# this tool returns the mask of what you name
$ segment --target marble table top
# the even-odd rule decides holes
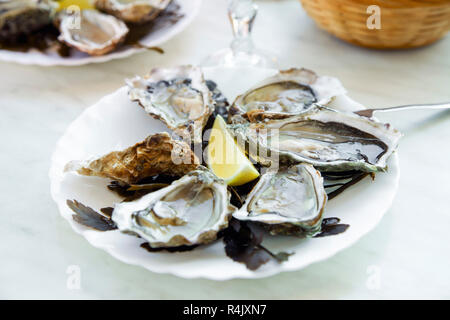
[[[1,138],[0,177],[0,234],[0,298],[67,299],[337,299],[450,298],[450,278],[447,273],[450,263],[450,203],[449,199],[450,181],[450,112],[397,113],[389,120],[403,129],[405,134],[399,149],[401,174],[399,191],[391,209],[376,228],[353,246],[325,261],[314,264],[300,271],[285,273],[259,280],[234,280],[223,282],[181,279],[174,276],[155,274],[138,267],[127,265],[92,247],[84,239],[73,232],[67,222],[61,218],[50,196],[48,174],[51,154],[56,142],[68,125],[87,107],[124,84],[124,78],[144,73],[153,67],[198,63],[208,54],[227,45],[232,39],[226,12],[226,0],[208,0],[203,3],[199,16],[186,30],[162,46],[165,51],[162,55],[152,51],[141,53],[127,59],[73,68],[25,66],[9,63],[0,63],[0,134]],[[450,100],[450,36],[426,48],[402,51],[375,51],[356,47],[343,42],[318,29],[296,1],[258,1],[260,9],[254,28],[254,39],[257,45],[280,55],[282,67],[302,66],[340,78],[352,97],[367,106],[381,107],[413,103],[430,103]],[[79,282],[73,280],[73,275],[80,275]]]

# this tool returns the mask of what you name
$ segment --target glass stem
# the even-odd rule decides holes
[[[231,48],[235,56],[241,52],[249,54],[253,51],[254,46],[251,38],[251,34],[252,28],[257,12],[257,6],[253,2],[253,0],[230,0],[228,10],[228,15],[232,26],[234,38],[231,44]]]

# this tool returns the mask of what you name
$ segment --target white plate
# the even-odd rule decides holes
[[[310,264],[330,257],[353,244],[361,237],[375,227],[392,203],[398,186],[399,176],[398,158],[396,154],[390,159],[388,173],[377,174],[375,181],[367,178],[353,186],[328,203],[325,212],[325,217],[340,217],[343,223],[350,224],[350,228],[342,234],[323,238],[301,239],[290,237],[271,237],[263,243],[271,249],[295,252],[288,261],[281,264],[270,262],[256,271],[250,271],[242,264],[233,261],[225,255],[222,241],[187,252],[179,253],[156,252],[151,254],[139,246],[143,241],[135,237],[123,234],[118,231],[100,232],[91,230],[74,222],[71,217],[73,213],[66,205],[66,199],[75,199],[97,210],[109,206],[121,199],[105,188],[109,180],[63,173],[63,167],[69,160],[82,159],[116,150],[122,149],[142,140],[150,134],[167,130],[161,122],[150,117],[135,103],[130,102],[127,96],[127,89],[123,87],[114,93],[103,98],[98,103],[87,109],[72,123],[57,144],[53,157],[50,171],[51,193],[63,217],[69,221],[74,230],[82,235],[94,246],[105,250],[118,259],[127,263],[144,267],[153,272],[173,274],[185,278],[195,278],[199,277],[217,280],[225,280],[235,278],[259,278],[269,276],[284,271],[297,270]],[[242,92],[256,82],[274,73],[274,70],[209,68],[204,70],[206,78],[214,80],[231,102],[237,94]],[[358,104],[344,96],[337,100],[352,108],[359,109]]]
[[[85,65],[91,63],[100,63],[116,59],[124,58],[132,55],[132,54],[146,50],[142,48],[137,48],[129,47],[116,50],[108,54],[100,56],[91,56],[81,52],[77,52],[73,55],[69,57],[62,57],[54,52],[41,52],[37,50],[31,50],[27,52],[18,52],[7,50],[0,50],[0,61],[13,62],[28,65],[53,66],[76,66]],[[201,5],[202,0],[175,0],[181,6],[180,10],[183,16],[177,23],[154,30],[142,39],[139,42],[148,47],[152,47],[159,46],[170,39],[183,30],[191,23],[198,12]]]

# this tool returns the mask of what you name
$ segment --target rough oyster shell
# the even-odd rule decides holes
[[[323,76],[318,76],[312,71],[305,69],[293,69],[279,71],[279,73],[264,80],[241,95],[236,98],[230,110],[230,114],[235,116],[239,115],[251,121],[257,119],[259,121],[265,118],[284,118],[301,113],[311,107],[314,103],[325,104],[329,102],[334,97],[345,93],[346,91],[338,80],[334,78]],[[242,122],[237,116],[235,121],[232,117],[234,123]]]
[[[114,151],[98,159],[82,161],[73,161],[68,163],[65,168],[65,171],[75,171],[82,175],[102,177],[120,181],[129,184],[134,184],[145,178],[159,174],[165,174],[175,176],[181,176],[197,168],[199,161],[188,145],[182,141],[173,140],[167,133],[158,133],[148,137],[143,141],[122,151]]]
[[[327,196],[323,184],[323,179],[320,174],[313,166],[306,164],[301,164],[288,168],[284,168],[279,171],[269,171],[263,174],[258,182],[247,197],[243,206],[232,215],[239,220],[247,220],[262,223],[273,234],[292,234],[313,235],[320,230],[323,212],[327,200]]]
[[[168,6],[172,0],[94,0],[94,5],[97,9],[112,15],[126,22],[139,24],[151,21],[158,16],[160,12]]]
[[[52,20],[57,7],[57,4],[49,0],[2,0],[0,3],[0,41],[14,41],[18,35],[29,34],[51,23]]]
[[[151,247],[174,247],[185,245],[207,244],[217,239],[217,233],[228,226],[228,221],[236,208],[230,205],[230,195],[223,180],[218,178],[205,167],[199,167],[198,169],[189,173],[169,186],[146,195],[139,199],[131,202],[123,202],[115,205],[112,218],[120,230],[127,233],[134,233],[146,240]]]
[[[133,101],[137,101],[144,109],[148,113],[155,118],[161,120],[170,128],[182,137],[187,138],[190,136],[194,143],[202,143],[202,131],[214,109],[214,103],[212,99],[212,95],[207,86],[200,68],[188,65],[172,68],[155,68],[145,77],[137,77],[127,81],[129,89],[129,98]]]
[[[278,120],[267,120],[263,122],[238,124],[230,127],[241,140],[249,143],[250,155],[259,162],[265,165],[277,164],[278,160],[282,163],[298,163],[303,162],[311,164],[324,171],[360,170],[368,172],[384,171],[386,167],[386,162],[392,153],[396,150],[401,133],[394,129],[389,125],[351,113],[337,111],[326,107],[316,105],[300,115]]]
[[[101,13],[95,10],[81,10],[79,17],[76,13],[70,14],[65,11],[58,14],[58,27],[61,35],[57,38],[68,45],[91,55],[103,55],[114,50],[117,46],[123,42],[129,30],[125,23],[113,16]]]

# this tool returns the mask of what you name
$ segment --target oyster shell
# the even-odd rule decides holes
[[[186,139],[190,136],[194,143],[202,143],[202,131],[214,109],[214,103],[212,99],[212,95],[207,86],[200,68],[188,65],[172,68],[155,68],[145,77],[137,77],[127,81],[129,88],[129,98],[133,101],[137,101],[144,109],[148,113],[155,118],[162,120],[167,126]]]
[[[262,223],[273,234],[292,234],[313,235],[320,230],[323,212],[327,200],[327,196],[323,184],[323,179],[320,174],[313,166],[306,164],[300,164],[288,168],[284,168],[279,171],[268,171],[262,175],[260,179],[247,197],[243,206],[232,215],[239,220],[247,220]]]
[[[139,199],[131,202],[123,202],[115,205],[112,215],[112,219],[123,232],[136,234],[146,240],[151,247],[175,247],[185,245],[207,244],[217,239],[217,233],[228,226],[228,222],[236,208],[230,205],[230,197],[225,182],[218,178],[205,167],[200,167],[196,170],[191,172],[164,188],[146,195]]]
[[[323,171],[361,170],[368,172],[384,171],[386,167],[386,162],[392,153],[396,150],[401,134],[389,125],[351,113],[337,111],[326,107],[316,105],[297,116],[279,120],[267,120],[263,122],[255,123],[237,124],[230,127],[242,141],[247,141],[250,145],[249,152],[252,157],[264,165],[277,164],[278,159],[281,163],[296,163],[303,162],[311,164]]]
[[[151,21],[158,16],[160,12],[168,6],[172,0],[94,0],[94,5],[97,9],[112,15],[126,22],[139,24]]]
[[[0,3],[0,42],[7,41],[12,42],[19,36],[25,34],[29,34],[47,25],[51,24],[53,17],[57,7],[57,4],[49,0],[2,0]]]
[[[293,69],[281,71],[277,74],[264,80],[260,83],[236,98],[230,110],[230,115],[239,115],[252,121],[256,117],[258,117],[258,121],[265,118],[284,118],[301,113],[311,107],[314,103],[325,104],[329,102],[333,97],[345,93],[346,91],[338,80],[334,78],[323,76],[318,76],[312,71],[305,69]],[[242,121],[231,119],[234,123]]]
[[[145,178],[159,174],[165,174],[175,176],[181,176],[197,168],[199,161],[188,145],[182,141],[173,140],[167,133],[158,133],[148,137],[143,141],[122,151],[115,151],[94,160],[78,161],[69,162],[65,167],[65,171],[75,171],[82,175],[91,176],[97,176],[120,181],[129,184],[134,184]]]
[[[79,16],[76,14],[70,14],[64,11],[59,14],[57,23],[60,33],[58,40],[63,42],[72,47],[91,55],[103,55],[114,50],[117,46],[123,42],[129,30],[125,23],[113,16],[101,13],[95,10],[81,10]]]

